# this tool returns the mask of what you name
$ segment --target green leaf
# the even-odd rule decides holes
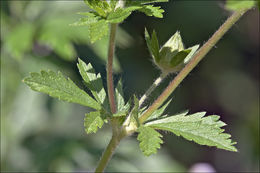
[[[151,127],[141,126],[137,129],[138,133],[139,133],[137,138],[140,142],[140,148],[145,156],[149,156],[149,155],[157,153],[157,149],[161,148],[160,147],[160,143],[161,145],[163,142],[161,139],[162,135],[158,132],[152,128]]]
[[[109,3],[111,8],[114,10],[119,0],[110,0]]]
[[[94,69],[89,62],[88,66],[87,64],[80,59],[78,59],[78,63],[77,65],[80,73],[87,87],[88,87],[95,98],[99,103],[103,104],[106,98],[106,93],[104,89],[101,76],[98,72],[97,76]]]
[[[143,0],[131,1],[127,0],[125,6],[128,7],[134,7],[137,9],[134,9],[144,13],[148,16],[152,16],[160,18],[164,17],[163,16],[163,14],[161,14],[165,11],[159,7],[156,7],[152,5],[146,5],[144,4],[149,4],[159,2],[168,2],[168,0]]]
[[[151,54],[155,61],[155,62],[159,62],[160,61],[159,52],[159,45],[157,37],[155,31],[153,31],[152,38],[150,38],[150,36],[146,28],[145,29],[145,38],[147,45],[148,48]]]
[[[138,10],[144,13],[148,16],[153,16],[159,18],[163,18],[163,16],[164,10],[160,8],[162,7],[156,7],[152,5],[145,5],[143,8],[139,9]]]
[[[130,108],[130,102],[129,100],[126,104],[124,98],[122,85],[122,81],[120,80],[117,85],[116,90],[115,88],[115,92],[117,107],[117,113],[112,115],[115,117],[124,116],[126,116],[127,115]]]
[[[96,133],[98,129],[102,127],[104,123],[104,121],[101,116],[100,113],[101,112],[92,112],[85,114],[84,123],[85,130],[87,134],[92,133]]]
[[[24,82],[33,90],[45,93],[53,97],[57,98],[61,100],[80,104],[84,106],[90,107],[94,109],[99,110],[101,107],[99,103],[91,97],[84,91],[77,87],[69,78],[67,80],[60,72],[56,73],[52,71],[41,71],[41,73],[31,73],[31,76],[24,79]]]
[[[84,0],[84,1],[90,8],[94,10],[101,16],[106,17],[108,12],[110,12],[112,10],[110,6],[106,0]]]
[[[225,123],[219,120],[220,117],[216,115],[213,115],[205,117],[203,116],[207,113],[203,112],[199,112],[194,114],[185,116],[185,112],[179,115],[172,116],[158,120],[153,121],[144,125],[156,129],[169,131],[179,136],[183,136],[186,140],[191,140],[201,145],[214,146],[218,148],[227,150],[232,151],[238,151],[233,145],[237,143],[231,141],[231,135],[224,133],[222,127],[226,125]]]
[[[227,0],[226,3],[226,9],[234,11],[244,9],[249,9],[255,6],[256,5],[256,1],[252,0]]]
[[[184,64],[187,64],[193,57],[197,51],[199,47],[199,45],[196,45],[187,49],[191,50],[189,54],[188,54],[184,60]]]
[[[124,21],[132,12],[133,11],[134,11],[141,8],[142,7],[134,6],[133,7],[129,7],[122,9],[123,8],[118,8],[114,11],[109,13],[108,18],[107,16],[107,21],[111,23],[120,23]]]
[[[108,35],[109,27],[108,22],[107,24],[106,20],[102,19],[95,23],[93,23],[89,25],[90,37],[91,42],[93,43],[98,40],[99,40],[105,36]]]
[[[123,93],[122,81],[120,79],[115,90],[116,96],[117,110],[121,110],[122,108],[123,106],[124,108],[125,104]]]
[[[89,26],[91,24],[98,22],[100,19],[100,17],[95,14],[91,12],[79,12],[78,14],[86,16],[86,17],[78,19],[80,20],[76,22],[72,24],[70,25],[72,26]]]
[[[80,20],[70,25],[73,26],[87,26],[87,28],[89,32],[89,37],[92,43],[93,43],[98,40],[99,40],[108,34],[109,28],[109,26],[106,20],[102,19],[101,17],[96,14],[92,12],[87,12],[83,13],[79,13],[79,14],[87,16],[86,17],[78,19]]]
[[[191,51],[190,49],[187,49],[183,50],[179,52],[175,55],[174,55],[170,61],[171,68],[172,66],[173,68],[179,65],[179,64],[183,64],[184,60]]]

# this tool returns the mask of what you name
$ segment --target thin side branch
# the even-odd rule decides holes
[[[171,94],[183,80],[195,67],[205,56],[212,48],[223,36],[240,18],[248,9],[243,9],[245,10],[240,10],[233,13],[225,22],[214,34],[199,50],[194,56],[194,57],[179,73],[168,86],[163,92],[154,102],[140,117],[139,119],[140,123],[142,123],[146,121],[156,109],[158,109]]]
[[[154,82],[150,87],[140,99],[139,102],[139,107],[141,108],[144,103],[149,96],[154,90],[154,88],[155,90],[157,86],[158,87],[162,81],[166,78],[168,74],[166,73],[162,73]]]

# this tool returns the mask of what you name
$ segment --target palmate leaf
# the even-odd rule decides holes
[[[139,133],[137,138],[140,142],[140,148],[145,156],[148,156],[152,154],[155,154],[160,147],[160,143],[161,145],[163,142],[161,139],[162,135],[154,129],[150,127],[145,126],[141,126],[137,129],[138,133]]]
[[[230,140],[231,135],[224,133],[222,127],[226,125],[225,123],[219,120],[219,116],[215,115],[204,117],[205,112],[200,112],[194,114],[185,116],[185,114],[183,114],[172,116],[158,120],[153,121],[145,124],[145,126],[157,129],[162,130],[170,131],[178,136],[183,136],[186,140],[191,140],[201,145],[214,146],[218,148],[227,150],[232,151],[238,151],[233,145],[237,143]]]
[[[41,71],[41,73],[31,73],[31,75],[23,80],[31,89],[37,91],[48,94],[49,95],[64,101],[81,104],[81,105],[93,108],[94,109],[98,110],[102,107],[101,106],[98,102],[91,97],[84,91],[77,87],[69,78],[67,80],[60,72],[56,73],[52,71]]]
[[[104,120],[101,116],[100,112],[98,111],[94,112],[92,112],[85,114],[84,123],[85,130],[87,134],[92,133],[96,133],[99,127],[100,129],[103,126],[104,122],[107,122],[107,120]]]

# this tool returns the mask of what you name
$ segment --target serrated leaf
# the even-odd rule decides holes
[[[118,8],[114,11],[109,13],[108,18],[107,16],[107,21],[111,23],[120,23],[124,21],[132,12],[133,11],[134,11],[141,8],[142,7],[134,6],[133,7],[129,7],[122,9],[124,8]]]
[[[145,156],[149,156],[149,155],[157,153],[157,149],[161,148],[160,147],[160,143],[161,145],[163,142],[161,139],[162,135],[158,132],[152,128],[151,127],[141,126],[137,129],[138,134],[139,132],[137,139],[138,140],[140,141],[140,148]]]
[[[111,11],[112,10],[110,6],[107,1],[103,0],[84,0],[84,1],[90,8],[94,10],[100,15],[104,17],[106,17],[107,13]]]
[[[84,123],[85,130],[87,134],[92,133],[96,133],[98,129],[102,127],[104,123],[104,121],[101,116],[100,113],[101,112],[92,112],[85,114]]]
[[[116,114],[113,114],[114,117],[125,116],[127,115],[130,108],[130,102],[129,100],[126,104],[125,102],[123,93],[122,82],[120,79],[115,90],[116,100],[117,106],[117,110],[118,110]]]
[[[95,23],[93,23],[89,25],[89,29],[90,33],[89,32],[91,42],[93,43],[98,40],[99,40],[103,37],[107,35],[109,30],[109,26],[107,22],[105,22],[107,21],[102,19]]]
[[[234,11],[244,9],[249,9],[255,6],[256,5],[256,1],[252,0],[227,0],[226,3],[225,8],[226,6],[226,9]]]
[[[104,89],[101,76],[99,73],[96,75],[95,71],[91,64],[89,63],[88,65],[80,59],[78,59],[78,63],[77,65],[80,73],[86,85],[90,90],[93,95],[98,102],[102,104],[104,103],[106,97],[106,93]]]
[[[94,109],[98,110],[102,107],[101,106],[98,102],[91,97],[84,91],[77,87],[69,78],[67,80],[60,72],[56,73],[52,71],[41,71],[41,73],[31,73],[31,76],[24,79],[24,82],[33,90],[45,93],[53,97],[57,98],[61,100],[80,104],[84,106],[90,107]]]
[[[146,5],[144,6],[142,7],[144,8],[138,9],[138,10],[144,13],[148,16],[153,16],[159,18],[163,18],[163,16],[164,10],[160,8],[162,7],[156,7],[152,5]]]
[[[109,3],[111,8],[114,10],[119,0],[110,0]]]
[[[95,15],[96,14],[92,13],[87,12],[85,13],[79,13],[79,14],[87,16],[87,17],[82,18],[78,19],[80,20],[72,24],[69,25],[73,26],[89,26],[91,24],[98,22],[99,19],[100,21],[100,17]]]
[[[87,26],[88,32],[89,30],[89,37],[92,43],[93,43],[98,40],[99,40],[108,34],[109,28],[109,26],[106,20],[102,19],[101,17],[96,14],[92,12],[84,12],[78,14],[85,15],[86,17],[78,19],[80,20],[70,25],[73,26]]]
[[[153,121],[146,124],[145,125],[152,128],[169,131],[177,135],[178,136],[182,136],[186,139],[197,143],[202,145],[213,146],[218,148],[227,150],[232,151],[238,151],[233,145],[237,143],[231,141],[231,135],[224,133],[222,127],[226,125],[225,123],[219,120],[219,116],[213,115],[205,117],[206,112],[200,112],[194,114],[185,116],[185,114],[182,114],[174,116],[167,117],[162,119]]]
[[[115,90],[116,95],[117,109],[118,110],[123,109],[121,108],[125,106],[125,103],[123,93],[122,81],[120,79]]]
[[[153,31],[151,39],[150,36],[146,28],[145,29],[145,38],[147,45],[148,48],[152,56],[156,62],[159,62],[160,58],[159,57],[159,45],[157,37],[155,31]]]

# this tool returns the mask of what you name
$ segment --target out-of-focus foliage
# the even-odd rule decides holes
[[[255,6],[256,2],[255,0],[242,0],[238,1],[232,0],[227,0],[226,4],[226,8],[230,10],[234,10],[247,9],[251,8]]]
[[[84,114],[89,111],[87,108],[74,104],[62,102],[50,98],[46,95],[38,93],[32,91],[22,83],[22,79],[32,71],[38,72],[42,69],[50,69],[54,71],[62,71],[74,81],[80,88],[84,88],[76,64],[77,56],[86,62],[91,62],[99,74],[105,74],[104,62],[107,52],[107,37],[91,45],[87,37],[87,30],[83,27],[78,28],[67,26],[77,20],[76,12],[87,11],[84,2],[60,1],[1,1],[1,171],[39,171],[62,172],[93,171],[102,153],[110,138],[109,129],[106,125],[95,135],[86,135],[84,128]],[[233,135],[234,140],[238,142],[238,153],[233,153],[200,146],[169,134],[164,134],[165,141],[162,149],[155,155],[148,157],[143,156],[138,146],[136,139],[129,138],[122,141],[108,167],[108,171],[121,171],[150,172],[154,171],[185,172],[194,164],[198,162],[206,162],[210,164],[219,172],[259,172],[259,45],[259,10],[251,10],[224,37],[182,84],[174,94],[173,100],[165,111],[172,114],[178,111],[190,108],[195,111],[209,110],[209,114],[221,114],[221,119],[229,125],[226,130]],[[116,53],[123,73],[124,93],[128,99],[135,91],[140,97],[160,72],[154,68],[149,52],[146,47],[143,33],[145,26],[149,30],[156,29],[158,36],[162,41],[160,45],[178,30],[182,33],[184,42],[186,47],[199,43],[204,43],[229,14],[223,8],[223,1],[172,1],[168,3],[161,3],[162,7],[165,11],[163,20],[147,17],[141,13],[136,13],[132,15],[122,24],[117,36],[118,42]],[[56,25],[56,33],[65,35],[64,30],[76,30],[84,34],[75,33],[79,38],[71,36],[69,40],[77,55],[69,58],[73,61],[68,61],[59,55],[50,45],[39,43],[39,33],[43,32],[43,26],[50,22],[58,19],[63,20],[64,24]],[[8,47],[6,39],[11,35],[14,29],[25,23],[33,24],[34,32],[32,47],[21,54],[20,58],[13,54]],[[166,85],[168,80],[162,86]]]
[[[90,44],[87,27],[69,27],[69,24],[77,17],[76,12],[87,8],[83,2],[69,2],[65,3],[53,2],[51,3],[35,1],[21,2],[13,1],[6,4],[2,7],[9,6],[1,12],[3,23],[3,28],[1,34],[3,43],[3,47],[10,55],[18,60],[21,60],[25,57],[26,53],[32,53],[32,52],[38,56],[45,56],[53,52],[54,53],[61,58],[67,61],[73,61],[78,57],[75,45],[88,45],[98,57],[104,60],[106,59],[107,50],[106,49],[108,40],[107,36],[100,40],[94,44]],[[121,47],[127,46],[131,43],[132,39],[127,33],[120,29],[119,32],[118,43]],[[114,67],[118,70],[120,69],[118,62],[116,62]]]

